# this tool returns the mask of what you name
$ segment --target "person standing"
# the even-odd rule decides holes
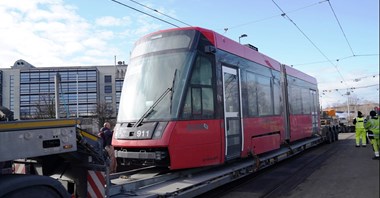
[[[355,131],[356,147],[360,147],[360,141],[361,139],[361,143],[362,147],[366,147],[366,141],[367,143],[366,137],[366,133],[364,125],[366,121],[366,120],[363,116],[362,112],[358,111],[358,115],[353,121],[354,126],[355,124]]]
[[[100,130],[99,136],[102,137],[103,141],[103,145],[108,154],[110,158],[110,173],[112,173],[116,172],[117,164],[115,156],[115,154],[113,146],[111,145],[112,141],[113,131],[111,130],[111,126],[109,122],[105,122],[103,126]]]
[[[379,119],[377,116],[375,111],[370,111],[370,119],[366,122],[365,126],[366,130],[367,128],[368,136],[372,144],[375,156],[375,157],[371,158],[374,159],[379,160],[379,149],[380,145],[379,136],[379,128],[380,122],[379,124]]]
[[[112,132],[110,128],[111,128],[111,126],[109,122],[105,122],[103,125],[103,126],[100,130],[100,135],[103,139],[103,145],[104,147],[109,146],[111,145],[113,132]]]

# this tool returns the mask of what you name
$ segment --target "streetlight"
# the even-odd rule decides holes
[[[349,99],[350,93],[347,88],[347,91],[345,95],[347,95],[347,121],[351,120],[350,119],[350,110]]]
[[[247,35],[245,34],[241,34],[243,35],[239,36],[239,44],[240,42],[240,38],[247,37]]]

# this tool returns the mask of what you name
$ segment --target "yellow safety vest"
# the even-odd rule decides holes
[[[360,129],[364,128],[364,118],[363,117],[361,118],[357,117],[356,120],[355,128],[357,129],[361,128]]]
[[[379,131],[380,125],[379,127],[380,123],[379,120],[376,116],[375,118],[371,118],[365,125],[366,129],[368,129],[368,130],[373,132],[374,135],[377,139],[379,136]]]

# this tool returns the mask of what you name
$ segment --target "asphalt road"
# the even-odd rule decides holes
[[[339,141],[329,144],[322,145],[312,149],[292,158],[266,169],[246,178],[234,182],[200,196],[201,197],[245,198],[250,197],[258,197],[273,198],[278,197],[299,198],[379,198],[379,167],[379,160],[372,160],[373,152],[371,146],[356,148],[355,146],[354,133],[343,133],[339,135]]]

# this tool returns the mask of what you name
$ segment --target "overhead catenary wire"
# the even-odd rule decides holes
[[[377,78],[375,77],[380,75],[380,74],[373,74],[371,75],[363,76],[351,79],[347,79],[347,81],[349,81],[358,82],[368,78]],[[331,84],[331,82],[319,82],[319,84]]]
[[[156,19],[168,24],[169,24],[175,27],[180,27],[170,22],[157,17],[152,15],[140,10],[127,5],[119,1],[115,0],[110,0],[112,1],[126,7],[141,13]]]
[[[340,93],[339,91],[351,90],[352,91],[357,89],[361,89],[366,88],[373,87],[377,86],[378,88],[379,84],[373,84],[371,85],[362,86],[354,87],[345,88],[335,89],[326,89],[322,90],[322,93],[324,93],[336,91]]]
[[[229,31],[228,30],[244,26],[254,23],[260,22],[274,18],[283,16],[281,15],[283,14],[279,14],[271,16],[270,16],[260,19],[252,21],[251,21],[244,23],[229,27],[224,28],[225,31]],[[321,4],[329,0],[323,0],[303,7],[295,9],[295,10],[288,11],[287,13],[291,13],[299,11],[316,5]]]
[[[328,0],[328,3],[332,11],[337,22],[344,37],[350,49],[353,56],[355,56],[355,54],[353,50],[351,45],[350,44],[346,35],[338,18],[331,4],[330,0]]]
[[[340,58],[337,58],[336,61],[338,61],[346,59],[359,57],[366,56],[379,56],[379,54],[355,54],[357,55],[353,55]],[[320,60],[322,61],[309,62],[305,63],[293,64],[290,66],[295,66],[310,65],[314,64],[323,63],[330,62],[328,61],[324,61]]]
[[[158,13],[159,14],[160,14],[171,19],[181,23],[183,24],[191,27],[193,25],[191,25],[180,20],[170,16],[157,10],[140,3],[133,0],[130,0],[130,1],[139,5],[146,8]]]
[[[337,66],[326,56],[316,44],[307,36],[295,22],[287,15],[277,3],[273,0],[272,1],[276,6],[282,13],[281,15],[285,18],[289,20],[303,35],[319,52],[329,63],[335,67],[337,71],[341,78],[342,78],[343,82],[345,82],[344,78]]]

